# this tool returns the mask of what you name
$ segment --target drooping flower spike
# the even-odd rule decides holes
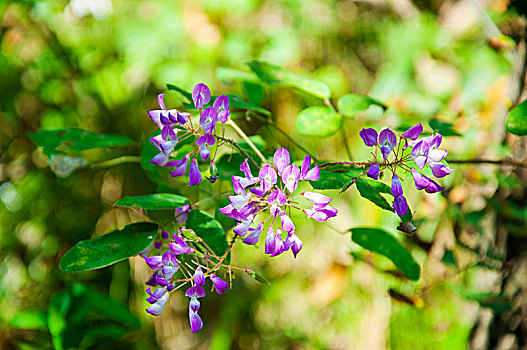
[[[229,197],[230,204],[218,211],[238,221],[233,231],[237,235],[244,237],[243,243],[250,245],[256,245],[260,239],[262,231],[266,232],[265,245],[265,253],[271,256],[277,256],[290,249],[295,257],[303,247],[303,243],[296,233],[296,227],[287,212],[294,210],[299,210],[305,213],[307,217],[322,222],[337,215],[338,210],[328,205],[332,198],[313,192],[304,192],[295,196],[296,189],[301,181],[315,181],[319,179],[319,166],[311,167],[311,158],[308,154],[304,159],[300,168],[296,165],[291,163],[291,157],[289,151],[282,147],[275,152],[272,165],[268,164],[262,167],[257,178],[252,173],[246,159],[239,168],[246,176],[233,176],[232,181],[235,195]],[[299,197],[304,197],[306,203],[298,202]],[[276,223],[277,229],[272,228]],[[283,233],[287,237],[282,237]]]
[[[163,100],[163,94],[159,94],[158,102],[161,109],[149,111],[149,115],[162,132],[150,140],[160,152],[150,161],[154,164],[165,167],[173,167],[174,169],[171,174],[173,177],[184,176],[189,168],[189,186],[200,184],[203,178],[198,163],[198,155],[202,160],[210,163],[209,167],[211,176],[206,178],[213,184],[217,178],[217,169],[214,165],[214,159],[210,159],[211,155],[210,147],[216,145],[216,126],[218,122],[226,123],[230,115],[228,96],[224,95],[217,97],[212,106],[207,106],[211,99],[210,89],[204,84],[200,83],[195,86],[192,92],[193,103],[199,112],[198,118],[193,118],[191,114],[180,112],[175,109],[167,110]],[[190,137],[196,137],[194,149],[185,155],[174,154],[178,143]],[[173,156],[178,156],[174,161]]]
[[[422,123],[418,123],[400,135],[399,141],[394,132],[388,128],[381,131],[378,137],[376,130],[369,128],[362,129],[359,134],[367,147],[375,147],[374,157],[365,173],[370,179],[379,180],[383,170],[388,169],[392,172],[391,185],[391,192],[394,197],[393,208],[397,214],[401,216],[406,214],[408,210],[408,204],[403,192],[402,180],[396,173],[398,169],[402,169],[406,172],[411,172],[417,190],[424,190],[428,193],[436,193],[445,188],[420,172],[428,165],[433,175],[439,179],[453,172],[448,166],[442,163],[448,152],[439,148],[442,141],[442,136],[437,134],[419,138],[423,131]],[[377,149],[382,155],[382,160],[377,159]],[[393,152],[393,160],[388,159]],[[412,162],[415,164],[406,164]]]

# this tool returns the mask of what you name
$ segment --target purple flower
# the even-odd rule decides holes
[[[205,283],[205,277],[200,266],[195,270],[194,279],[194,283],[199,286],[203,286]]]
[[[420,170],[422,170],[426,164],[428,158],[429,148],[429,144],[425,141],[421,140],[423,141],[420,141],[413,147],[412,152],[412,156],[417,166]]]
[[[190,301],[189,303],[189,307],[193,312],[197,312],[198,311],[200,307],[200,303],[197,297],[198,296],[194,296],[196,295],[192,296]]]
[[[202,181],[202,176],[199,170],[196,157],[192,161],[190,168],[189,177],[189,184],[187,185],[192,186],[198,184]]]
[[[286,245],[291,248],[292,251],[295,258],[300,251],[303,247],[303,243],[301,239],[293,232],[286,238],[286,243],[283,243]]]
[[[185,174],[188,164],[188,159],[189,161],[188,154],[182,159],[180,160],[173,161],[174,166],[176,166],[176,167],[172,173],[171,176],[173,177],[182,176]]]
[[[441,186],[434,181],[430,179],[430,183],[425,189],[426,192],[429,193],[434,193],[442,191],[444,188],[445,187]]]
[[[273,159],[273,163],[279,175],[282,175],[285,169],[290,163],[290,155],[287,149],[283,148],[279,148],[275,153]]]
[[[195,86],[192,93],[192,97],[194,104],[197,109],[201,109],[210,101],[211,95],[209,88],[205,85],[205,84],[201,83]]]
[[[303,181],[307,180],[312,181],[317,181],[319,178],[319,166],[315,166],[313,169],[309,170],[311,163],[311,157],[307,154],[303,161],[301,167],[300,179]]]
[[[274,232],[272,227],[270,226],[268,229],[266,237],[265,246],[265,254],[271,254],[274,252],[275,246],[275,237]]]
[[[402,185],[398,177],[394,174],[392,178],[391,185],[391,193],[395,196],[400,196],[403,194]]]
[[[181,207],[175,208],[174,215],[176,218],[177,223],[182,224],[186,221],[186,218],[188,214],[191,210],[191,208],[189,204],[186,205]]]
[[[206,294],[204,289],[200,286],[196,285],[189,288],[187,290],[185,294],[185,296],[190,297],[196,296],[197,297],[205,297]]]
[[[330,197],[328,197],[319,193],[311,192],[307,192],[307,191],[302,193],[303,196],[314,204],[318,206],[324,207],[333,199]]]
[[[210,277],[211,280],[218,294],[222,294],[228,287],[228,283],[223,280],[219,277],[213,274]]]
[[[368,147],[376,146],[378,137],[377,131],[371,128],[363,128],[359,133],[360,136]]]
[[[401,138],[407,139],[416,140],[422,132],[423,131],[423,127],[420,121],[419,123],[409,129],[401,135]]]
[[[291,164],[285,168],[282,174],[282,181],[284,182],[285,186],[289,191],[291,193],[293,193],[296,189],[297,188],[300,177],[300,170],[297,165]]]
[[[190,309],[189,310],[189,319],[192,333],[196,332],[202,329],[203,325],[203,323],[200,317],[197,312],[195,312]]]
[[[395,134],[391,130],[387,128],[387,129],[382,130],[379,136],[379,143],[381,147],[381,152],[385,161],[388,157],[388,156],[392,149],[394,149],[397,144],[397,138]]]
[[[411,171],[414,181],[417,190],[422,190],[426,188],[430,185],[430,179],[419,172],[416,169],[412,168]]]
[[[319,222],[324,222],[328,220],[328,219],[337,215],[338,211],[337,209],[333,207],[328,205],[323,208],[320,208],[315,205],[311,207],[313,208],[303,210],[305,214],[306,214],[308,218],[311,218]]]
[[[453,170],[442,164],[441,163],[429,162],[429,165],[431,169],[434,176],[438,178],[441,178],[452,173]]]
[[[143,260],[144,258],[146,264],[148,265],[151,270],[156,271],[160,270],[163,265],[162,260],[162,256],[154,256],[150,257],[143,257]]]
[[[284,250],[284,243],[282,239],[282,234],[280,229],[277,229],[276,232],[275,236],[274,249],[273,253],[269,256],[273,257],[281,254]]]
[[[158,316],[162,313],[167,302],[169,298],[169,293],[165,291],[167,290],[164,288],[158,288],[153,294],[149,294],[152,296],[146,300],[149,300],[156,299],[156,300],[151,306],[146,309],[146,312],[150,313],[151,315]],[[161,292],[159,293],[155,293],[160,290]],[[161,296],[158,294],[162,294]]]
[[[202,111],[200,117],[200,124],[204,131],[208,134],[212,134],[215,128],[218,118],[218,116],[216,110],[212,107],[208,107]]]
[[[225,123],[228,119],[230,115],[229,106],[229,98],[225,95],[220,95],[215,101],[213,105],[213,108],[217,111],[218,115],[218,119],[223,123]]]
[[[249,229],[251,224],[252,224],[252,220],[247,219],[240,222],[238,224],[233,230],[234,233],[240,236],[244,237],[247,233]]]
[[[251,232],[243,241],[245,243],[249,245],[255,245],[259,240],[261,232],[263,227],[263,223],[259,223],[256,228],[252,229],[253,228],[249,228],[250,233]]]
[[[174,242],[169,242],[169,247],[173,253],[173,254],[178,255],[190,253],[194,252],[194,249],[189,247],[185,241],[180,237],[176,234],[173,234]]]
[[[276,184],[277,180],[277,174],[274,168],[269,165],[264,165],[261,169],[259,173],[259,180],[264,181],[270,185],[272,185]]]
[[[281,217],[281,225],[283,230],[289,233],[294,231],[295,229],[295,227],[292,221],[288,215],[284,214],[282,214]]]
[[[373,165],[372,163],[367,172],[367,176],[375,180],[378,180],[379,176],[379,166],[377,162],[373,163]]]
[[[393,207],[396,212],[399,216],[405,215],[408,209],[408,205],[406,199],[403,195],[399,195],[394,197]]]

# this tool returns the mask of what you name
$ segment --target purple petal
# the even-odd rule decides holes
[[[448,151],[445,150],[431,149],[429,152],[428,156],[430,160],[431,160],[434,162],[440,162],[447,156],[448,152]]]
[[[442,191],[444,188],[445,187],[441,186],[434,181],[430,179],[430,183],[425,189],[426,192],[429,193],[434,193]]]
[[[259,179],[263,181],[266,181],[274,185],[277,181],[277,174],[274,168],[269,165],[264,165],[261,169],[259,173]]]
[[[388,157],[392,149],[390,146],[382,146],[381,148],[381,152],[383,156],[383,158],[385,161]]]
[[[189,306],[190,310],[196,312],[198,311],[200,307],[200,303],[196,296],[192,296],[190,301]]]
[[[291,249],[293,253],[295,258],[296,258],[297,255],[303,247],[303,243],[301,239],[294,233],[293,233],[287,238],[292,242],[291,247]]]
[[[251,172],[250,167],[248,163],[248,159],[246,158],[244,162],[240,165],[240,170],[243,171],[247,179],[251,181],[256,181],[259,179],[255,177],[254,177]]]
[[[230,116],[230,111],[228,110],[224,110],[218,113],[218,120],[222,123],[226,123]]]
[[[200,266],[195,270],[194,279],[194,283],[199,286],[203,286],[205,283],[205,277]]]
[[[166,108],[163,100],[164,94],[162,93],[160,94],[158,94],[158,103],[160,107],[162,110],[166,111]]]
[[[203,325],[203,323],[200,317],[197,312],[193,312],[192,310],[189,310],[189,319],[192,333],[196,332],[202,329]]]
[[[319,193],[305,191],[302,194],[304,197],[313,203],[319,206],[324,206],[331,202],[332,198],[326,196]]]
[[[256,228],[252,229],[253,228],[249,228],[250,233],[251,232],[243,241],[245,244],[252,245],[256,244],[259,240],[261,232],[263,227],[263,223],[259,223]]]
[[[319,166],[315,166],[314,168],[308,171],[306,175],[302,178],[300,179],[304,180],[313,181],[317,181],[319,178],[320,174],[319,170]]]
[[[424,189],[430,185],[430,179],[423,175],[415,169],[413,167],[411,170],[415,185],[418,191]]]
[[[452,173],[454,171],[441,163],[429,162],[429,165],[431,169],[434,176],[438,178],[441,178]]]
[[[228,96],[224,95],[220,95],[214,102],[213,104],[213,108],[218,112],[222,111],[223,110],[228,110],[229,108],[229,100]]]
[[[233,231],[234,233],[240,236],[244,237],[247,233],[251,224],[252,224],[252,220],[245,220],[241,222],[233,229]]]
[[[192,162],[190,167],[189,178],[189,186],[192,186],[198,184],[202,181],[202,176],[199,170],[199,169],[196,158],[194,158]]]
[[[271,254],[274,252],[275,246],[275,236],[272,227],[269,227],[266,235],[265,248],[265,254]]]
[[[394,174],[392,178],[391,185],[391,193],[395,196],[401,196],[403,193],[402,185],[399,178]]]
[[[408,205],[405,197],[401,195],[394,197],[393,207],[398,215],[400,216],[405,215],[408,209]]]
[[[287,198],[285,194],[282,190],[279,189],[272,192],[271,193],[267,198],[267,202],[270,204],[271,204],[277,201],[278,205],[283,206],[286,202]]]
[[[166,304],[169,298],[169,294],[165,293],[161,298],[148,308],[145,311],[155,316],[160,316],[163,311]]]
[[[154,271],[158,271],[162,266],[163,265],[162,260],[162,256],[154,256],[150,257],[143,257],[145,261],[145,262],[149,267],[150,269]]]
[[[300,170],[297,165],[291,164],[285,168],[282,174],[282,181],[284,182],[285,186],[289,191],[291,193],[293,193],[296,189],[298,185],[298,182],[300,178]]]
[[[378,180],[379,176],[379,167],[378,163],[373,163],[369,168],[367,172],[367,176],[375,180]]]
[[[192,93],[192,97],[194,104],[197,109],[202,109],[210,100],[211,95],[209,89],[205,84],[201,83],[195,86]]]
[[[416,140],[422,132],[423,131],[423,127],[420,121],[418,124],[412,127],[402,134],[401,137],[402,138],[414,140]]]
[[[283,230],[289,233],[289,232],[293,232],[295,229],[295,227],[292,221],[288,215],[284,214],[282,215],[281,216],[281,225]]]
[[[282,173],[285,169],[290,163],[290,155],[287,149],[283,148],[279,148],[275,153],[273,159],[273,163],[279,175],[282,175]]]
[[[431,149],[437,149],[440,145],[442,141],[442,135],[438,134],[437,134],[429,143]]]
[[[394,132],[387,128],[383,130],[382,130],[379,135],[379,144],[382,146],[389,146],[391,150],[392,149],[397,145],[397,138]]]
[[[284,250],[284,243],[282,239],[281,229],[277,229],[277,232],[274,238],[275,238],[274,246],[275,246],[273,253],[269,256],[273,257],[281,254]]]
[[[174,177],[181,176],[185,174],[188,164],[188,155],[186,155],[183,159],[179,160],[176,160],[175,163],[173,163],[176,167],[172,173],[171,176]]]
[[[370,147],[375,146],[377,145],[377,141],[378,137],[377,131],[371,128],[363,128],[359,133],[360,136],[363,140],[366,145]]]
[[[218,294],[222,294],[228,287],[228,283],[223,280],[219,277],[213,274],[210,277],[214,286]]]
[[[174,215],[176,218],[177,223],[182,224],[186,221],[186,218],[188,214],[191,210],[191,208],[189,204],[186,205],[181,207],[175,208]]]

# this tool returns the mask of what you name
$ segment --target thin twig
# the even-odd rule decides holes
[[[248,144],[253,150],[260,158],[262,162],[262,163],[266,163],[267,161],[265,157],[249,138],[239,126],[231,119],[230,119],[224,124],[231,126]]]
[[[94,169],[102,168],[107,167],[118,165],[125,163],[139,163],[142,159],[138,156],[133,156],[127,155],[129,156],[123,156],[104,161],[97,163],[91,164],[90,167]]]
[[[246,152],[234,141],[230,139],[219,136],[216,136],[217,139],[224,141],[229,143],[234,147],[247,158],[259,169],[261,168],[259,164]]]

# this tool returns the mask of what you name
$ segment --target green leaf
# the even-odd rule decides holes
[[[253,135],[248,137],[251,142],[255,145],[257,149],[262,150],[267,146],[267,142],[259,135]],[[236,142],[239,147],[248,152],[253,152],[253,150],[251,146],[246,141],[242,139],[242,140]]]
[[[137,329],[141,327],[140,321],[129,309],[120,303],[104,295],[96,293],[90,292],[85,294],[86,301],[90,309],[108,317],[121,323],[127,324]]]
[[[174,194],[166,193],[157,193],[153,194],[138,196],[128,196],[124,197],[117,201],[114,205],[122,207],[136,207],[144,209],[153,210],[173,209],[181,207],[186,205],[191,202],[185,197]]]
[[[499,313],[510,309],[511,306],[509,301],[502,295],[489,292],[481,292],[469,291],[463,288],[450,283],[449,282],[449,287],[455,292],[466,299],[478,302],[482,307],[486,307],[490,308],[496,312]]]
[[[527,136],[527,99],[510,110],[506,123],[506,127],[507,131],[513,134],[520,136]]]
[[[379,181],[372,180],[364,178],[358,178],[356,181],[356,185],[359,192],[361,196],[369,200],[376,205],[381,208],[389,211],[394,212],[393,208],[381,194],[382,193],[386,193],[391,195],[390,187],[383,183]]]
[[[102,135],[85,130],[70,128],[72,129],[54,130],[41,130],[34,133],[28,133],[28,135],[38,146],[43,147],[44,153],[48,156],[63,152],[78,152],[95,148],[110,147],[130,145],[133,141],[126,136],[116,135]]]
[[[153,241],[157,234],[157,225],[150,223],[136,223],[125,226],[122,230],[115,230],[109,233],[93,239],[81,241],[65,253],[60,262],[60,267],[63,271],[70,272],[75,272],[91,270],[105,267],[138,254],[147,248]]]
[[[440,120],[435,119],[431,119],[428,123],[431,128],[435,131],[439,133],[443,136],[460,136],[460,134],[453,130],[453,124],[440,121]]]
[[[225,234],[220,223],[213,218],[208,214],[199,210],[191,210],[186,219],[185,227],[192,230],[202,239],[203,239],[210,249],[220,258],[228,249],[228,245]],[[226,261],[230,260],[230,256],[227,256]]]
[[[292,87],[322,99],[328,99],[331,95],[331,91],[327,85],[322,82],[315,79],[307,78],[298,75],[288,71],[278,66],[267,63],[265,62],[253,61],[248,63],[250,68],[258,77],[263,82],[271,84],[280,84]]]
[[[299,134],[306,136],[328,137],[337,132],[342,126],[343,120],[341,115],[327,107],[319,106],[312,106],[301,111],[297,117],[296,124],[296,128]]]
[[[185,97],[187,100],[188,98],[189,103],[192,103],[193,99],[192,98],[192,93],[185,90],[173,84],[167,83],[166,85],[168,89],[168,90],[175,91],[179,93]]]
[[[340,97],[337,103],[337,106],[340,113],[345,116],[351,118],[355,117],[359,112],[367,110],[370,106],[375,105],[382,107],[384,111],[388,108],[385,104],[377,100],[367,96],[358,94],[347,94]]]
[[[321,190],[336,189],[340,189],[352,178],[360,175],[363,170],[357,168],[344,171],[338,171],[338,172],[327,170],[320,170],[320,178],[316,181],[310,181],[310,185],[311,185],[313,189]]]
[[[251,270],[246,270],[247,274],[257,281],[261,283],[265,283],[270,285],[271,283],[267,281],[264,277],[257,273]]]
[[[27,311],[19,311],[9,322],[12,327],[19,329],[36,329],[43,330],[47,329],[47,315],[45,312]]]
[[[54,348],[57,350],[61,350],[64,348],[63,343],[63,334],[67,327],[66,315],[70,308],[71,304],[71,297],[67,291],[62,291],[52,296],[49,304],[48,311],[48,317],[47,322],[49,331],[51,335]]]
[[[216,77],[220,80],[225,82],[229,82],[234,80],[238,80],[246,82],[251,82],[255,83],[259,81],[258,77],[253,73],[244,71],[237,69],[226,67],[218,67],[215,72]]]
[[[244,173],[240,169],[240,165],[245,161],[246,157],[239,153],[229,153],[221,156],[216,163],[218,170],[220,180],[230,180],[233,175],[241,175]]]
[[[411,280],[418,280],[420,276],[420,268],[411,255],[393,236],[384,230],[373,228],[352,228],[350,230],[352,234],[352,241],[364,248],[382,255],[388,258]]]

